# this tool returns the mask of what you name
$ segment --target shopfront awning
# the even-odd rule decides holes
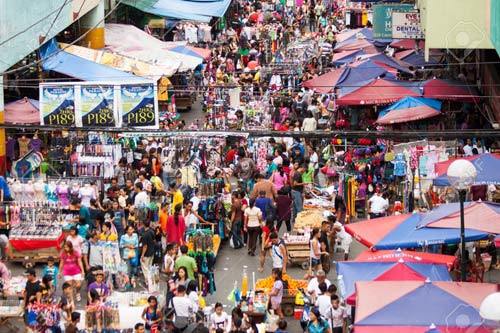
[[[212,17],[222,17],[225,13],[231,2],[231,0],[123,0],[122,3],[132,6],[142,11],[159,16],[176,19],[197,21],[202,22],[209,22]]]
[[[119,24],[105,24],[105,45],[108,50],[121,55],[161,66],[166,66],[177,69],[177,71],[182,72],[192,70],[202,63],[203,58],[198,55],[185,54],[169,50],[177,45],[164,42],[131,25]]]
[[[144,78],[106,66],[97,63],[74,55],[60,49],[59,48],[54,38],[40,48],[40,56],[42,60],[42,68],[46,71],[53,71],[75,78],[86,81],[106,81],[129,82],[144,82]]]

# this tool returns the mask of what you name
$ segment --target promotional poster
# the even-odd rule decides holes
[[[101,85],[97,86],[81,86],[81,95],[80,100],[81,106],[80,108],[82,124],[84,126],[94,126],[115,127],[116,123],[115,117],[114,96],[114,87],[111,85]]]
[[[75,125],[75,87],[67,85],[69,86],[60,86],[56,87],[44,86],[40,88],[40,116],[42,125],[48,125],[73,126]]]
[[[142,84],[138,85],[121,85],[121,103],[122,111],[121,109],[122,125],[124,127],[153,127],[158,126],[158,112],[155,106],[155,93],[154,84]]]

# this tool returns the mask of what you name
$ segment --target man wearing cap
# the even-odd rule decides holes
[[[352,236],[346,232],[344,226],[339,222],[335,222],[333,226],[335,232],[336,240],[336,249],[341,249],[341,252],[345,253],[344,254],[344,260],[348,260],[350,245],[352,242]]]

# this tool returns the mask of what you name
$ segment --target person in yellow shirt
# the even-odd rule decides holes
[[[99,236],[99,240],[104,241],[109,241],[114,242],[118,240],[118,238],[117,234],[112,228],[112,226],[110,222],[105,222],[102,226],[102,231],[100,235]]]
[[[184,198],[182,192],[177,188],[177,184],[174,182],[169,185],[169,190],[168,194],[172,196],[171,209],[170,208],[172,216],[174,212],[174,207],[178,206],[176,205],[181,205],[181,207],[183,206]]]

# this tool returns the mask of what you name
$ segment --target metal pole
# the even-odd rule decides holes
[[[465,189],[461,189],[460,191],[459,189],[460,212],[460,222],[461,244],[461,281],[464,282],[466,281],[466,264],[467,262],[465,244],[465,231],[464,208],[464,203],[466,195],[466,191]]]

